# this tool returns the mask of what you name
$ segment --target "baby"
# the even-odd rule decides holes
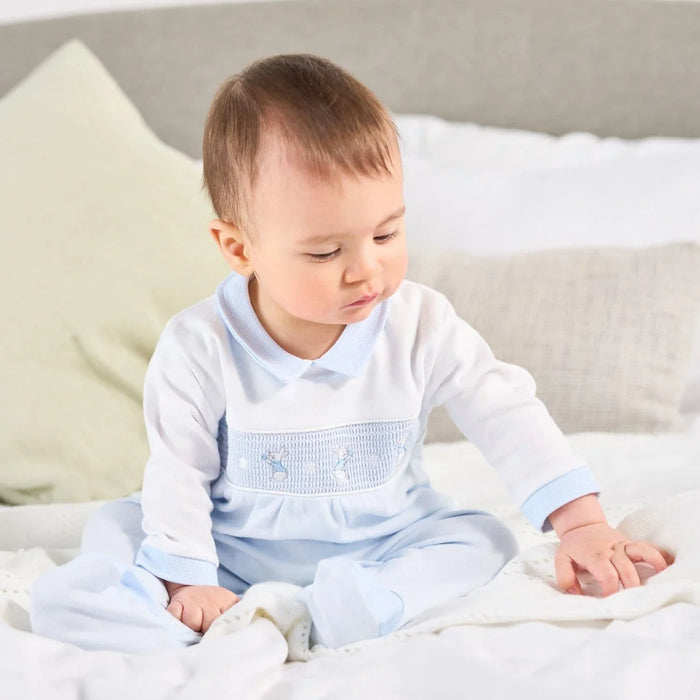
[[[311,55],[287,55],[257,61],[222,85],[210,110],[204,133],[204,180],[217,215],[209,230],[232,271],[213,296],[174,316],[163,331],[145,377],[144,408],[151,453],[139,499],[123,499],[103,507],[86,526],[80,556],[41,580],[34,591],[32,621],[35,631],[89,648],[149,651],[194,643],[253,584],[272,580],[296,584],[312,618],[312,642],[334,647],[389,633],[431,607],[467,593],[489,581],[517,551],[512,534],[489,513],[454,509],[449,499],[431,488],[421,462],[422,442],[430,409],[444,404],[457,425],[497,469],[518,505],[537,529],[554,529],[561,540],[554,565],[561,590],[581,594],[577,573],[588,570],[606,594],[641,584],[634,563],[645,562],[662,571],[671,558],[650,544],[628,540],[606,522],[589,468],[572,450],[536,395],[534,381],[524,369],[496,360],[484,340],[458,316],[442,294],[404,279],[407,263],[401,162],[396,130],[388,112],[367,88],[331,62]]]

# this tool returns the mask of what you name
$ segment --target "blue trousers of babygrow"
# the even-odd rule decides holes
[[[386,537],[343,544],[306,540],[266,540],[216,536],[219,584],[241,595],[252,585],[265,581],[284,581],[302,586],[300,594],[309,609],[312,621],[312,641],[333,647],[389,633],[427,609],[467,593],[489,581],[517,551],[512,533],[494,517],[483,512],[442,510]],[[34,633],[56,638],[87,649],[105,649],[141,653],[195,644],[201,637],[167,612],[168,596],[162,581],[133,562],[143,537],[140,504],[126,498],[106,504],[92,516],[84,531],[80,556],[40,579],[33,590],[31,620]]]

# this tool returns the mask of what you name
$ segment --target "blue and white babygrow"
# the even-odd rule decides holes
[[[379,304],[366,320],[347,326],[333,347],[316,361],[300,359],[284,351],[266,334],[249,301],[247,280],[233,273],[221,283],[215,295],[173,317],[161,336],[147,372],[143,404],[151,453],[146,469],[141,499],[143,533],[123,521],[141,517],[137,505],[121,503],[110,521],[102,513],[100,528],[114,533],[131,528],[135,565],[120,566],[109,591],[95,606],[95,617],[105,621],[111,600],[147,590],[163,609],[163,593],[148,577],[189,584],[222,585],[240,593],[261,580],[282,580],[304,586],[318,641],[336,645],[390,631],[427,608],[468,591],[490,579],[515,551],[507,530],[487,514],[453,510],[448,498],[431,489],[422,466],[422,442],[430,409],[444,404],[455,423],[499,472],[508,490],[535,527],[546,529],[548,514],[576,497],[599,491],[584,461],[575,455],[535,394],[535,383],[524,369],[497,361],[482,338],[458,316],[443,295],[406,280],[392,298]],[[47,585],[35,596],[33,622],[53,637],[70,623]],[[55,573],[53,588],[83,590],[73,573]],[[91,641],[81,622],[81,645],[105,647],[97,637]],[[72,565],[82,581],[98,563]]]

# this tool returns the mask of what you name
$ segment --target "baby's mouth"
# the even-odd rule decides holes
[[[346,305],[346,307],[357,307],[365,305],[373,301],[378,297],[378,292],[370,295],[366,295],[357,300]]]

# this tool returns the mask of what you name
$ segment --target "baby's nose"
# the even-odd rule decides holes
[[[346,269],[346,281],[349,283],[361,281],[370,279],[378,274],[382,268],[378,256],[372,252],[368,251],[363,251],[355,255]]]

